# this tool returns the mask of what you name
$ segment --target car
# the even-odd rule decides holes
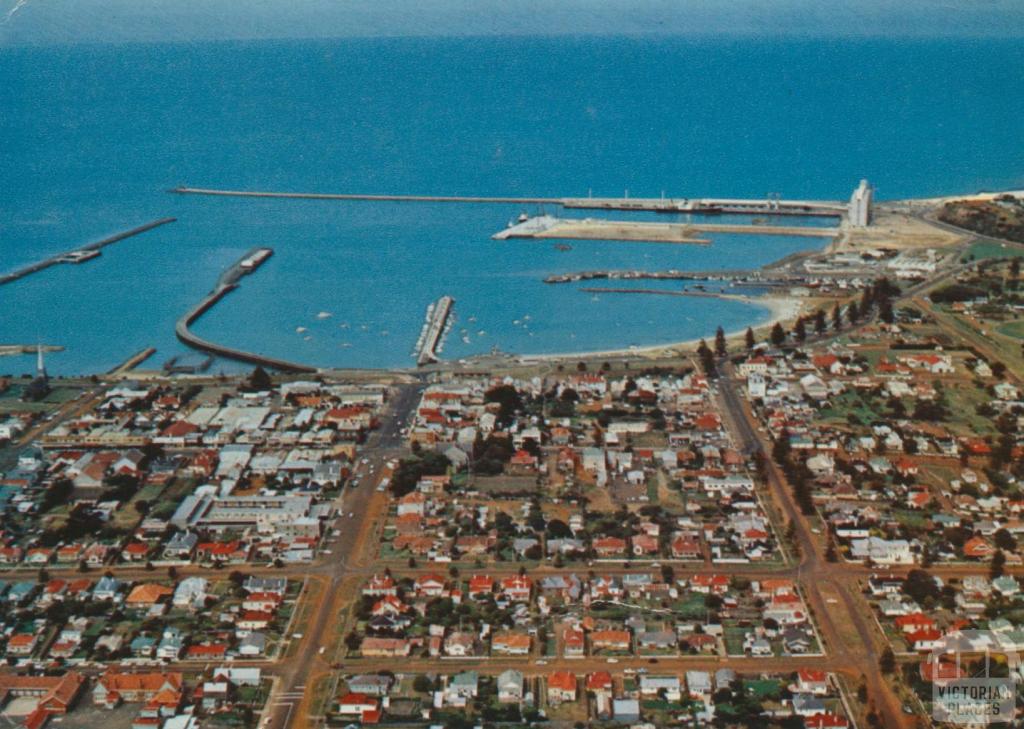
[[[547,665],[547,661],[542,659],[536,661],[535,664],[540,666],[545,665]]]
[[[617,664],[619,659],[615,658],[608,658],[606,662],[606,663],[611,664]]]
[[[332,551],[328,549],[323,549],[322,551],[321,549],[321,554],[326,555],[331,555],[332,553]]]
[[[658,664],[659,662],[660,661],[656,658],[650,658],[648,661],[649,664]]]

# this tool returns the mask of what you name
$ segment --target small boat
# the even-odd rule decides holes
[[[558,243],[553,246],[555,250],[562,252],[572,251],[572,246],[568,244]]]
[[[322,311],[317,314],[317,319],[322,319],[320,320],[326,319],[331,317],[333,315],[329,312],[325,311]]]
[[[519,224],[523,223],[529,220],[529,215],[525,212],[523,212],[517,217],[516,222]]]
[[[301,334],[307,331],[307,327],[299,326],[295,329],[296,333],[297,333]]]

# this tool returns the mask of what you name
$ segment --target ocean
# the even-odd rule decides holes
[[[530,206],[230,199],[172,195],[173,186],[328,192],[551,196],[632,195],[846,198],[864,176],[883,200],[1024,187],[1024,71],[1024,42],[1017,40],[562,36],[362,39],[59,45],[0,47],[0,272],[166,215],[178,222],[107,247],[100,258],[78,266],[60,265],[0,288],[0,343],[53,343],[67,348],[47,360],[51,373],[74,374],[105,371],[148,345],[158,350],[148,367],[189,351],[174,338],[174,321],[212,287],[221,271],[254,245],[273,247],[275,256],[196,324],[197,334],[232,346],[324,367],[406,367],[428,303],[445,293],[455,297],[457,321],[443,353],[452,358],[499,349],[520,353],[587,351],[685,340],[764,321],[766,309],[738,302],[665,296],[591,296],[574,284],[544,285],[548,274],[602,268],[698,270],[757,266],[822,243],[816,239],[714,234],[711,247],[572,241],[571,251],[556,250],[552,241],[492,241],[489,237]],[[33,357],[0,360],[0,373],[29,371]],[[218,361],[213,370],[237,371],[240,366]]]

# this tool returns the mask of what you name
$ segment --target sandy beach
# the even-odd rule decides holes
[[[710,330],[707,336],[673,343],[585,352],[532,355],[514,355],[516,360],[526,363],[566,360],[592,359],[602,357],[619,357],[640,355],[665,356],[695,349],[702,338],[710,342],[714,337],[714,331]],[[727,294],[722,294],[718,296],[763,307],[769,310],[771,316],[766,320],[750,327],[756,330],[771,327],[776,323],[787,322],[795,319],[801,312],[802,302],[795,298],[775,296],[755,297]],[[746,331],[746,327],[726,333],[727,340],[742,337]]]

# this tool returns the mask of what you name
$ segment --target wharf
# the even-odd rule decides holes
[[[172,216],[155,220],[92,243],[67,251],[55,255],[6,274],[0,275],[0,285],[7,284],[55,265],[63,263],[77,264],[99,256],[101,249],[112,244],[148,231],[163,225],[177,221]]]
[[[634,242],[707,245],[711,242],[707,239],[692,237],[692,227],[674,224],[652,223],[638,223],[589,219],[577,220],[567,220],[544,215],[527,219],[491,236],[496,240],[516,238],[550,238],[584,240],[610,240]]]
[[[196,349],[229,359],[268,367],[284,372],[308,373],[317,372],[316,368],[228,347],[201,338],[192,333],[189,327],[226,295],[238,287],[241,278],[253,272],[274,253],[271,248],[254,248],[221,274],[215,287],[208,296],[187,312],[177,321],[175,331],[179,340]]]
[[[441,297],[427,309],[426,320],[414,353],[418,366],[423,366],[437,362],[439,352],[454,303],[454,299],[447,295]]]
[[[614,221],[588,218],[584,219],[562,219],[551,216],[538,216],[515,224],[493,235],[494,240],[515,238],[610,240],[637,242],[680,243],[707,245],[709,240],[695,237],[695,233],[774,235],[835,238],[839,233],[838,228],[815,226],[785,226],[754,224],[660,223],[634,221]]]

